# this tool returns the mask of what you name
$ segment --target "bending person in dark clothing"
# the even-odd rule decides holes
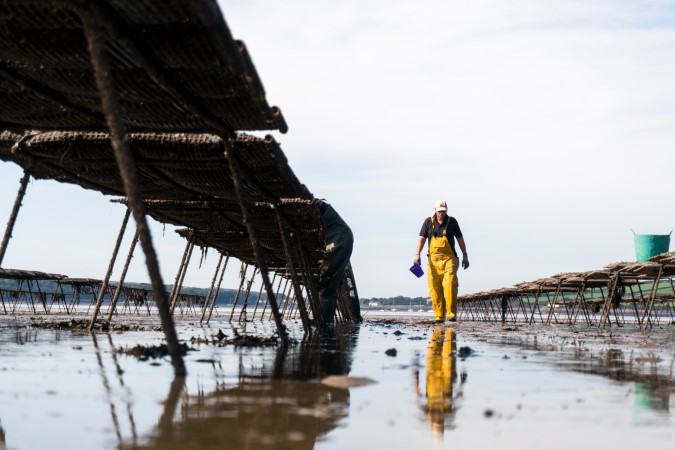
[[[338,293],[352,252],[354,239],[351,229],[330,204],[322,200],[316,199],[315,203],[322,218],[324,226],[324,240],[326,244],[326,249],[329,255],[326,261],[322,264],[317,283],[317,289],[323,322],[328,323],[332,322],[335,314]]]

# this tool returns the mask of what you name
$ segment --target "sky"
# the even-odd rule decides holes
[[[463,230],[471,265],[459,274],[460,294],[506,287],[563,272],[595,270],[613,262],[635,260],[633,234],[669,234],[675,227],[675,184],[672,180],[675,162],[675,1],[604,0],[359,0],[327,1],[219,0],[233,38],[244,40],[266,91],[268,104],[280,106],[289,127],[288,134],[273,133],[295,173],[314,195],[331,202],[356,235],[352,261],[360,297],[427,296],[427,281],[410,274],[419,229],[438,199],[444,199]],[[104,277],[124,211],[100,193],[47,181],[32,181],[2,266],[97,278]],[[153,225],[153,234],[165,283],[172,283],[185,245],[169,226]],[[22,172],[17,166],[0,162],[0,223],[5,224],[11,210]],[[202,261],[195,257],[183,284],[209,287],[217,258],[210,251]],[[148,281],[140,250],[130,269],[127,280]],[[239,263],[231,262],[225,284],[236,289]],[[132,233],[128,232],[120,253],[123,260]]]

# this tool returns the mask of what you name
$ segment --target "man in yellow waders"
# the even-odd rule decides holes
[[[414,264],[420,264],[420,255],[426,240],[428,240],[429,261],[427,270],[429,291],[431,297],[437,323],[444,322],[447,314],[447,319],[454,322],[456,318],[456,301],[458,290],[457,272],[459,264],[459,260],[455,247],[455,238],[463,254],[461,265],[466,270],[469,266],[468,255],[462,233],[456,219],[447,215],[447,204],[444,200],[440,200],[435,203],[435,211],[434,215],[425,219],[420,232],[416,250]]]

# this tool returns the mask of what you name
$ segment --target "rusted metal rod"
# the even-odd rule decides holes
[[[89,330],[93,330],[102,302],[104,296],[108,286],[121,244],[130,217],[131,211],[127,207],[124,217],[113,251],[110,261],[97,298],[95,306],[89,326]]]
[[[178,270],[175,277],[174,283],[173,283],[168,297],[170,304],[171,304],[182,273],[184,265],[191,247],[191,240],[189,237],[186,241],[185,249],[180,262]],[[173,314],[173,309],[171,311]]]
[[[213,310],[216,304],[217,298],[220,292],[221,283],[222,283],[224,275],[229,259],[229,255],[225,258],[225,262],[222,268],[218,283],[214,294],[212,298],[208,316],[206,323],[208,324],[212,315]]]
[[[138,231],[136,231],[132,240],[126,260],[117,286],[110,305],[107,318],[107,323],[110,323],[113,315],[114,314],[119,296],[122,290],[126,275],[137,244],[139,238]]]
[[[55,301],[59,307],[59,311],[61,311],[62,307],[60,303],[62,298],[62,300],[67,313],[69,313],[68,305],[65,299],[65,295],[63,291],[62,284],[57,282],[55,285],[54,293],[52,295],[52,300],[48,309],[48,313],[50,313]],[[60,295],[59,293],[60,290]]]
[[[79,11],[83,22],[89,51],[95,75],[97,87],[101,96],[103,109],[108,127],[111,133],[112,145],[118,167],[132,212],[138,228],[140,241],[146,257],[146,264],[153,289],[153,294],[157,305],[168,350],[176,376],[183,376],[187,373],[182,356],[162,279],[158,261],[147,220],[135,160],[128,144],[122,109],[119,100],[117,91],[112,80],[110,66],[105,47],[105,40],[99,25],[101,19],[91,7],[91,1],[86,8]]]
[[[640,329],[646,328],[647,324],[651,327],[653,326],[651,318],[654,302],[656,297],[661,276],[663,272],[663,265],[660,265],[659,268],[658,273],[655,279],[647,301],[645,307],[640,324]]]
[[[224,254],[220,253],[219,259],[215,270],[210,288],[205,299],[202,307],[200,319],[200,323],[202,322],[205,316],[212,293],[213,295],[214,288],[217,278],[220,267],[224,258]]]
[[[288,241],[287,235],[282,222],[282,219],[276,204],[273,208],[276,216],[278,227],[287,261],[287,264],[290,269],[290,273],[295,293],[297,303],[303,325],[305,331],[309,330],[310,324],[305,302],[302,293],[301,287],[298,279],[293,256]]]
[[[0,290],[0,301],[2,304],[4,313],[7,314],[7,311],[2,290]],[[8,300],[9,302],[9,299]]]
[[[281,313],[282,317],[284,317],[288,318],[287,314],[286,312],[290,303],[290,297],[289,297],[291,289],[292,289],[292,285],[289,285],[289,281],[287,278],[283,297],[283,305],[281,309]]]
[[[549,311],[546,322],[547,325],[550,325],[552,320],[555,320],[556,323],[558,323],[557,315],[556,315],[554,310],[555,308],[551,305],[557,305],[558,301],[558,298],[561,293],[561,282],[557,284],[553,299],[549,304]]]
[[[288,286],[284,307],[283,316],[290,319],[291,315],[291,311],[296,303],[294,300],[294,292],[292,282]]]
[[[7,224],[2,242],[0,245],[0,268],[2,264],[7,247],[15,224],[22,201],[25,195],[28,182],[30,178],[30,174],[26,169],[20,182],[20,186]]]
[[[36,312],[34,297],[33,291],[31,287],[32,284],[30,280],[28,280],[27,284],[29,291],[31,303],[33,308],[33,312]],[[34,281],[37,289],[38,291],[38,299],[40,296],[40,291],[39,282],[36,278]],[[46,309],[45,307],[45,311],[46,313]]]
[[[288,313],[286,315],[287,318],[292,319],[297,318],[297,305],[298,307],[297,297],[294,292],[295,291],[292,291],[294,297],[289,309]]]
[[[231,312],[229,318],[231,322],[233,317],[235,308],[237,304],[245,281],[246,275],[248,268],[248,264],[242,263],[240,270],[240,284],[238,290],[232,305]]]
[[[288,345],[288,336],[286,328],[281,318],[276,300],[274,296],[273,288],[270,282],[267,263],[262,249],[257,239],[249,206],[249,200],[245,195],[240,176],[240,166],[236,152],[233,148],[226,150],[226,154],[229,164],[231,175],[242,213],[244,222],[248,231],[248,235],[258,267],[266,289],[279,336],[283,345]]]
[[[322,316],[315,283],[312,268],[308,260],[307,254],[299,248],[298,251],[303,268],[302,273],[305,279],[305,285],[313,314],[314,322],[318,328],[322,328],[324,326],[323,315]]]
[[[246,293],[242,304],[242,308],[239,315],[238,321],[246,320],[246,309],[248,305],[248,299],[250,295],[251,288],[256,274],[257,269],[255,266],[253,272],[250,279],[247,283]]]
[[[276,292],[275,298],[280,299],[277,304],[283,303],[285,309],[287,302],[288,297],[287,297],[286,293],[289,288],[289,279],[285,277],[284,282],[284,286],[282,290]],[[269,320],[274,320],[274,314],[272,308],[270,308],[270,315]],[[280,309],[280,316],[283,317],[283,309]]]
[[[607,296],[603,304],[601,316],[599,320],[598,327],[602,329],[605,327],[605,324],[608,320],[611,309],[611,303],[615,295],[617,289],[620,282],[620,273],[618,272],[610,278],[610,286],[608,290]]]
[[[264,286],[262,279],[258,291],[258,293],[256,298],[255,305],[252,317],[252,319],[255,319],[256,314],[260,301],[262,293]],[[274,284],[277,274],[275,271],[271,283]]]
[[[194,241],[191,237],[190,241],[190,245],[188,254],[182,268],[182,273],[179,280],[178,284],[175,289],[173,299],[170,299],[171,303],[171,313],[173,314],[175,309],[178,302],[178,298],[180,294],[186,273],[190,262],[194,247]],[[182,311],[182,305],[181,307],[181,313]]]
[[[279,280],[275,292],[279,292],[280,288],[281,290],[281,285],[283,281],[283,277],[282,275],[275,272],[273,279],[277,278],[278,276]],[[267,307],[269,300],[269,296],[266,295],[265,300],[261,314],[261,321],[264,320],[265,315]],[[263,283],[263,288],[264,286],[264,281]]]
[[[675,302],[671,301],[669,307],[670,312],[671,310],[671,323],[675,323]],[[673,279],[672,276],[669,280],[669,283],[673,297],[674,299],[675,297],[675,287],[673,283]]]

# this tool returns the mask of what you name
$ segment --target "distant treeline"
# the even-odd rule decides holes
[[[422,306],[427,305],[428,298],[421,297],[417,297],[413,298],[402,296],[396,296],[398,297],[380,298],[375,297],[371,298],[360,298],[362,306],[368,306],[372,303],[376,303],[381,306],[386,305],[399,305],[418,306]]]
[[[237,294],[237,290],[231,289],[221,288],[217,300],[217,304],[232,304]],[[184,286],[181,290],[181,294],[188,295],[196,295],[205,297],[208,293],[208,288],[204,288],[188,287]],[[0,279],[0,289],[5,290],[17,290],[19,287],[19,281],[10,279]],[[56,284],[54,281],[42,280],[39,284],[40,291],[49,294],[54,293],[56,289]],[[148,283],[125,282],[124,285],[126,287],[151,291],[153,287]],[[63,293],[67,296],[72,294],[72,286],[67,284],[62,285]],[[252,291],[249,295],[249,304],[258,298],[258,291]],[[21,287],[21,291],[28,291],[25,281]],[[168,294],[171,290],[171,285],[165,285],[165,289]],[[266,293],[263,292],[260,297],[263,301],[267,298]],[[239,303],[243,300],[245,292],[240,293]],[[35,286],[32,282],[30,290],[35,290]],[[114,281],[110,283],[115,285]]]

